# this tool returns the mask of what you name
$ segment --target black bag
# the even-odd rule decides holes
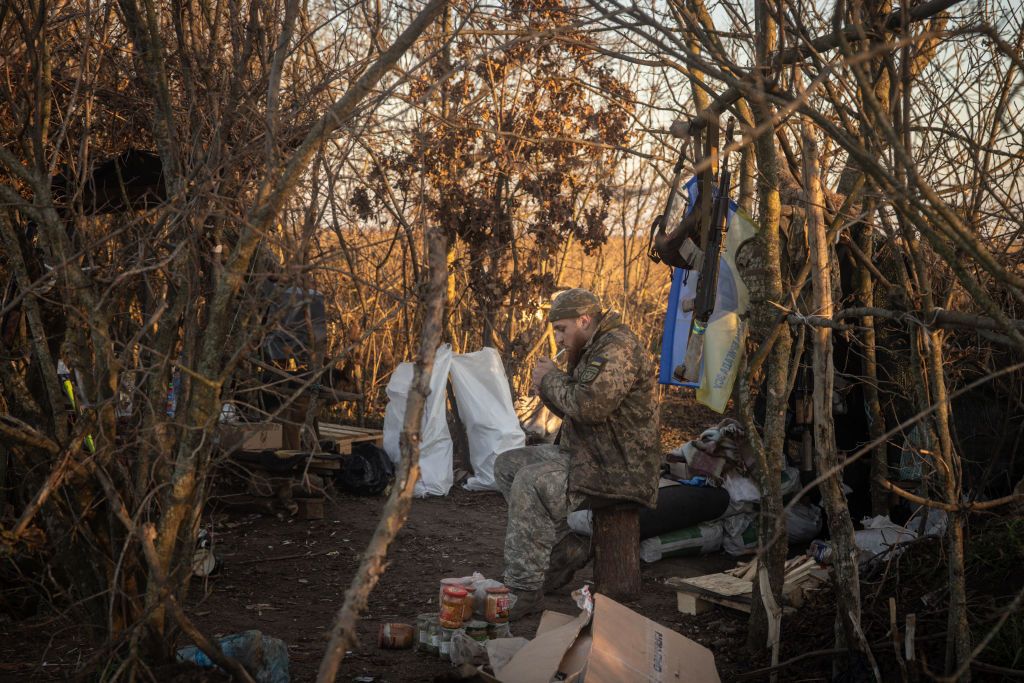
[[[351,454],[342,458],[342,469],[338,472],[336,481],[341,489],[346,492],[359,495],[376,495],[382,492],[394,478],[394,465],[384,450],[370,443],[362,442],[353,445]]]

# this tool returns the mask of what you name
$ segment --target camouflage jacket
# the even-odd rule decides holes
[[[559,444],[570,456],[568,491],[572,504],[587,496],[632,501],[652,508],[656,504],[661,457],[658,448],[658,414],[655,391],[655,374],[650,356],[617,312],[605,312],[597,330],[569,372],[551,371],[542,379],[539,394],[549,409],[564,417]]]

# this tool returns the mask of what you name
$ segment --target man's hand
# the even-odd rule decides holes
[[[534,367],[532,375],[532,389],[535,394],[539,394],[539,391],[543,378],[550,372],[557,369],[553,361],[549,358],[545,356],[539,356]]]

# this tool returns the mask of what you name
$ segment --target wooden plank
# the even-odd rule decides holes
[[[328,423],[319,423],[319,432],[321,436],[333,438],[340,438],[351,439],[356,441],[382,438],[383,432],[377,429],[362,428]]]
[[[752,582],[723,573],[706,575],[682,579],[677,579],[680,591],[689,586],[721,596],[726,597],[748,594],[752,592]]]
[[[360,429],[330,425],[325,426],[321,424],[320,433],[325,434],[349,437],[354,437],[375,436],[379,433],[379,430]]]
[[[677,591],[677,608],[680,613],[690,615],[697,615],[707,611],[711,608],[711,603],[693,594],[681,591]]]
[[[318,427],[320,439],[332,441],[337,445],[340,454],[351,454],[352,443],[369,442],[378,447],[383,447],[383,434],[382,430],[320,422]]]
[[[667,579],[666,584],[677,591],[677,606],[680,612],[686,614],[698,614],[707,609],[708,604],[716,604],[749,613],[751,609],[752,597],[752,582],[723,572],[695,577],[682,578],[676,577]],[[816,579],[807,573],[810,569],[806,566],[799,568],[799,575],[785,582],[783,592],[785,602],[784,613],[791,613],[794,607],[799,607],[803,602],[803,591],[805,582],[815,583]]]

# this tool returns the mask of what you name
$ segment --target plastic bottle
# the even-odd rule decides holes
[[[224,654],[237,660],[248,670],[254,674],[254,678],[260,683],[289,683],[290,679],[287,646],[282,640],[264,635],[259,630],[251,630],[223,637],[219,643]],[[180,648],[176,653],[177,661],[190,662],[204,668],[211,668],[216,665],[195,645]]]

